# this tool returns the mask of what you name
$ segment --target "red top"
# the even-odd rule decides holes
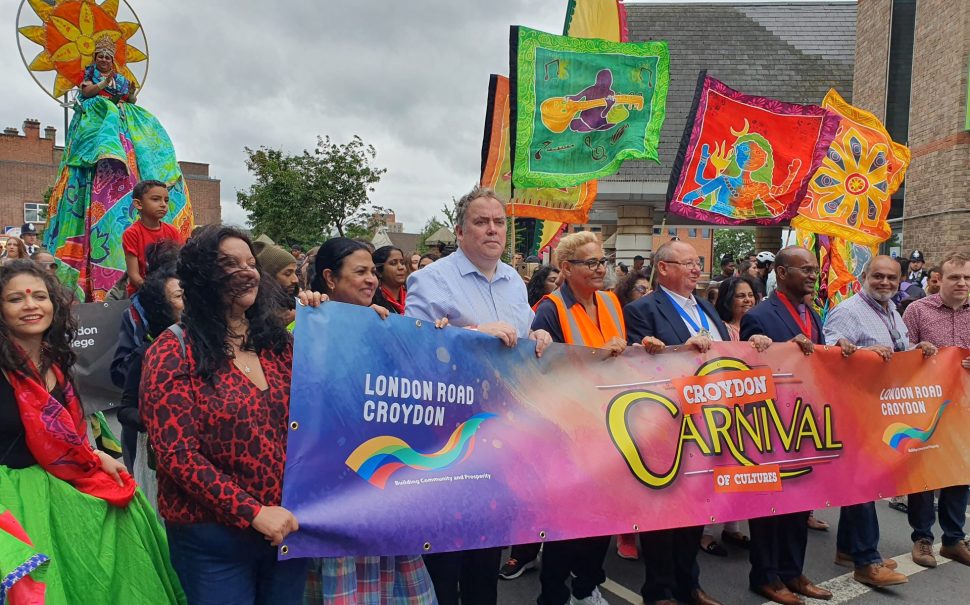
[[[150,229],[139,219],[125,230],[122,237],[123,249],[126,255],[131,254],[137,258],[139,273],[144,280],[147,271],[146,264],[146,255],[145,251],[148,245],[155,242],[168,239],[181,243],[181,234],[172,225],[162,222],[158,229]],[[129,281],[127,288],[127,292],[129,296],[137,292],[137,288]]]
[[[277,506],[281,504],[291,378],[292,344],[281,355],[266,351],[258,355],[268,384],[268,391],[261,391],[230,361],[215,374],[213,385],[193,375],[195,368],[188,336],[185,356],[174,333],[166,330],[147,351],[143,365],[145,369],[140,387],[140,410],[157,457],[159,512],[166,521],[180,524],[213,522],[243,528],[248,527],[262,506]]]

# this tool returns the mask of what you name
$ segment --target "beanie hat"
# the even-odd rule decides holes
[[[291,253],[276,245],[267,245],[262,242],[257,242],[253,244],[257,251],[257,259],[264,273],[274,277],[289,264],[293,264],[297,262],[295,258]]]

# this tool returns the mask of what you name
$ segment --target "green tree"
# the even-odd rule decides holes
[[[427,221],[421,231],[419,241],[418,239],[417,251],[422,254],[427,253],[429,249],[426,242],[428,238],[441,228],[447,226],[436,217],[430,217]]]
[[[441,211],[445,218],[445,225],[454,232],[457,225],[457,200],[452,196],[451,202],[443,204]]]
[[[365,225],[372,212],[368,212],[370,194],[386,170],[375,166],[376,149],[356,135],[346,144],[334,143],[329,137],[319,137],[313,153],[305,150],[299,155],[286,155],[280,150],[263,147],[256,149],[245,148],[247,169],[256,177],[248,192],[237,192],[237,200],[244,209],[256,233],[264,233],[278,242],[300,243],[309,246],[317,244],[334,231],[342,237],[350,225]]]
[[[730,254],[732,258],[738,259],[754,249],[755,245],[755,234],[753,229],[741,229],[719,228],[714,230],[714,257],[711,261],[711,269],[717,272],[719,261],[726,254]]]

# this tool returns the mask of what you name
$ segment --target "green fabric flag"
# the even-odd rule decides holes
[[[649,159],[659,162],[657,151],[669,82],[669,53],[666,41],[628,43],[558,36],[514,25],[510,34],[511,138],[514,145],[512,179],[516,187],[570,187],[615,173],[625,159]]]

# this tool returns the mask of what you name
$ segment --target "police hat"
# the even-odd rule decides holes
[[[909,258],[910,262],[925,262],[925,260],[922,252],[918,250],[914,250],[911,254]]]
[[[21,236],[26,235],[37,235],[36,229],[32,223],[24,223],[21,228]]]

